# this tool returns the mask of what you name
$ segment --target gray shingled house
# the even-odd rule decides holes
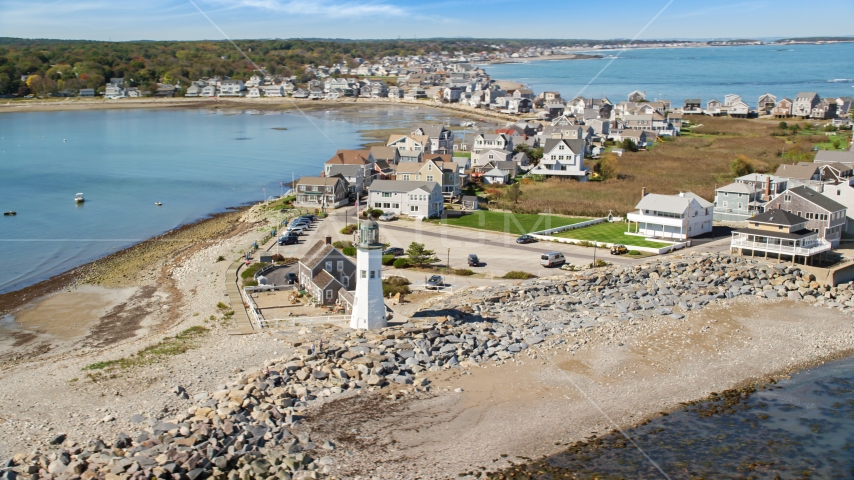
[[[834,247],[839,245],[842,232],[845,228],[847,210],[845,206],[806,186],[799,186],[788,189],[768,202],[766,209],[781,209],[794,214],[807,220],[806,228],[818,233],[820,239],[826,240]]]
[[[319,240],[300,260],[298,266],[298,276],[301,287],[311,294],[320,304],[328,305],[335,304],[341,289],[354,290],[356,283],[356,264],[331,244],[331,237],[327,237],[323,240]]]

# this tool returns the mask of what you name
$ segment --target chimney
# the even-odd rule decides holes
[[[642,187],[642,198],[646,196],[647,194],[646,187]]]
[[[325,244],[327,245],[331,245],[332,243],[332,237],[330,236],[326,236],[325,239]]]
[[[766,177],[765,192],[765,199],[770,201],[771,185],[770,175]]]

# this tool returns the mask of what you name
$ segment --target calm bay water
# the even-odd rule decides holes
[[[606,96],[613,102],[623,101],[634,90],[646,91],[647,99],[663,98],[671,100],[674,106],[681,106],[686,98],[701,98],[704,106],[708,100],[715,98],[723,102],[725,94],[739,94],[750,106],[755,107],[759,96],[767,92],[792,100],[799,91],[815,91],[821,96],[854,96],[854,42],[828,45],[753,46],[630,50],[618,55],[618,51],[595,51],[610,58],[558,61],[534,61],[526,63],[489,65],[483,68],[494,78],[515,81],[529,85],[536,92],[559,91],[566,100],[581,95],[588,97]],[[610,62],[610,66],[596,76]]]
[[[292,176],[317,175],[337,148],[357,148],[365,141],[359,130],[382,128],[406,128],[418,121],[448,121],[447,115],[435,110],[391,107],[363,107],[356,111],[311,112],[308,118],[294,113],[248,111],[223,113],[206,110],[104,110],[2,114],[0,123],[0,211],[17,210],[16,217],[0,217],[0,293],[21,288],[213,213],[280,193],[280,181],[289,182]],[[72,201],[76,192],[84,192],[86,203],[78,206]]]

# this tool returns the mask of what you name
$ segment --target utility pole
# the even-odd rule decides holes
[[[592,266],[595,267],[596,265],[596,250],[598,245],[598,241],[594,241],[594,247],[593,258],[593,262]]]
[[[450,265],[450,247],[448,247],[447,250],[447,264],[448,274],[450,275],[451,270]]]

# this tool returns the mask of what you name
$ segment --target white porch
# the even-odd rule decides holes
[[[682,219],[653,216],[635,213],[628,213],[627,218],[629,225],[629,232],[636,232],[631,234],[649,237],[680,240],[685,240],[688,238],[686,222]],[[636,224],[632,230],[632,222]]]

